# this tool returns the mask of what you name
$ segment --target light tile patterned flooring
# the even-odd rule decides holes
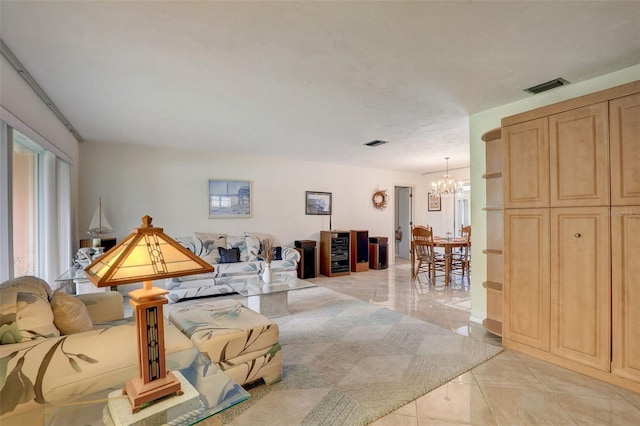
[[[640,425],[640,395],[510,350],[506,350],[494,358],[373,423],[374,426],[502,425]],[[473,338],[480,338],[497,345],[501,341],[485,331],[482,326],[470,321],[470,297],[468,280],[455,279],[451,286],[445,287],[439,278],[434,287],[425,280],[411,281],[409,262],[398,259],[395,265],[386,270],[353,273],[348,276],[329,278],[322,276],[309,280],[317,284],[348,295],[440,326]],[[277,425],[292,425],[279,414]],[[204,424],[209,425],[219,424],[214,417]]]

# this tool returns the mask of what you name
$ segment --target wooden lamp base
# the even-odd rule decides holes
[[[179,380],[168,370],[165,378],[156,380],[145,385],[140,377],[130,379],[126,382],[123,390],[123,394],[127,395],[131,403],[132,413],[139,412],[143,404],[150,402],[171,394],[182,395],[181,384]]]
[[[129,293],[131,297],[130,303],[135,310],[138,346],[139,376],[126,382],[123,391],[128,397],[131,402],[133,414],[141,409],[142,404],[153,401],[171,394],[181,395],[182,393],[180,381],[166,368],[165,359],[164,328],[163,305],[169,301],[162,295],[169,292],[163,289],[152,287],[151,282],[145,280],[143,289],[135,290]]]

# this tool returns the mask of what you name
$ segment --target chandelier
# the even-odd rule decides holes
[[[432,189],[433,193],[437,196],[453,196],[458,193],[461,193],[463,189],[463,183],[460,181],[454,181],[451,177],[449,173],[448,165],[448,161],[450,157],[445,157],[446,163],[446,171],[442,179],[437,182],[432,182]]]

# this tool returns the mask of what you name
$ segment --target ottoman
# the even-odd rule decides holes
[[[214,363],[235,381],[241,385],[252,382],[262,378],[266,384],[276,383],[282,379],[282,358],[278,326],[267,318],[249,309],[234,299],[195,304],[180,308],[172,309],[169,315],[169,320],[192,341],[194,345]]]

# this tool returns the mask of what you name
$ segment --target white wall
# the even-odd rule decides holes
[[[500,127],[500,120],[505,117],[533,109],[638,80],[640,76],[640,64],[583,82],[569,85],[530,97],[524,100],[474,114],[470,116],[471,166],[471,199],[473,239],[472,252],[473,264],[471,293],[472,297],[472,318],[477,321],[486,318],[486,292],[482,285],[486,278],[486,259],[482,251],[486,246],[486,214],[482,209],[486,204],[486,187],[481,175],[485,173],[485,148],[481,138],[482,134],[489,130]]]
[[[281,244],[292,246],[294,241],[300,239],[319,240],[319,231],[329,229],[329,216],[305,215],[305,190],[331,192],[333,204],[332,229],[368,229],[371,236],[386,236],[393,242],[394,228],[394,200],[390,198],[388,207],[382,212],[374,208],[371,199],[376,188],[385,189],[392,195],[395,186],[414,186],[420,195],[414,204],[415,211],[426,211],[426,189],[421,175],[412,173],[260,157],[223,155],[166,148],[152,148],[128,144],[83,143],[81,147],[80,218],[80,230],[87,228],[101,195],[106,217],[115,230],[113,236],[121,239],[139,226],[141,217],[147,214],[154,218],[153,224],[162,228],[171,236],[187,236],[196,231],[218,231],[229,234],[236,234],[245,231],[267,232],[274,235]],[[246,219],[208,219],[208,180],[213,178],[252,180],[253,216]],[[391,263],[396,253],[389,253]]]

